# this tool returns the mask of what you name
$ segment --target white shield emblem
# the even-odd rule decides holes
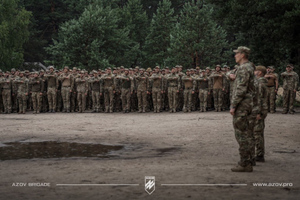
[[[155,176],[145,176],[145,190],[150,196],[155,190]]]

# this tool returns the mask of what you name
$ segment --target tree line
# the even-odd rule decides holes
[[[180,64],[185,68],[213,66],[217,64],[233,66],[234,62],[232,49],[242,45],[252,49],[251,59],[255,64],[272,65],[282,71],[288,62],[294,64],[297,72],[300,61],[300,3],[296,0],[263,0],[257,1],[239,0],[220,1],[216,0],[79,0],[0,0],[0,62],[2,69],[20,68],[23,62],[40,62],[60,68],[66,65],[79,67],[87,70],[119,66],[132,67],[137,65],[146,68],[158,65],[162,67]]]

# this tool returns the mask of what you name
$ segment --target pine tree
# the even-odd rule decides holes
[[[144,65],[148,67],[153,67],[157,65],[165,66],[165,60],[168,56],[168,49],[170,46],[170,34],[175,22],[174,11],[171,7],[171,2],[168,0],[164,0],[160,2],[156,13],[154,14],[152,19],[149,33],[146,39],[145,52],[145,61]]]
[[[174,65],[178,64],[182,65],[187,68],[192,67],[198,66],[202,67],[207,66],[212,66],[216,64],[222,64],[226,62],[226,59],[223,53],[224,49],[228,46],[226,39],[226,33],[212,18],[213,9],[207,5],[203,5],[201,1],[197,1],[196,4],[193,0],[193,2],[185,4],[179,18],[179,21],[176,25],[171,34],[171,46],[169,50],[170,54],[169,61]]]
[[[57,65],[61,67],[64,65],[76,66],[81,68],[92,69],[104,68],[108,66],[119,66],[122,64],[128,64],[124,56],[129,51],[133,48],[136,44],[130,40],[128,36],[129,32],[128,29],[122,28],[119,27],[120,17],[118,8],[113,9],[110,6],[104,7],[100,4],[93,4],[89,5],[78,19],[71,20],[63,24],[60,28],[58,36],[58,40],[54,40],[54,44],[47,48],[47,52],[52,55],[53,64]]]
[[[22,65],[23,61],[23,46],[24,42],[28,39],[29,35],[28,26],[31,13],[27,11],[22,7],[18,5],[19,1],[17,0],[2,0],[0,3],[0,64],[2,70],[7,70],[14,67],[18,68]]]

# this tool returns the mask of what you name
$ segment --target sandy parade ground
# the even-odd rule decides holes
[[[228,111],[223,112],[191,113],[131,113],[127,114],[119,113],[43,113],[35,116],[30,112],[23,114],[0,115],[0,200],[21,200],[47,199],[51,200],[70,199],[106,199],[110,200],[121,199],[270,199],[300,199],[300,109],[293,115],[282,115],[280,111],[274,114],[269,114],[266,120],[265,138],[266,148],[265,163],[257,163],[252,173],[233,173],[230,169],[236,165],[239,158],[238,147],[234,134],[232,124],[232,118]],[[151,195],[145,191],[145,185],[149,178],[155,185],[146,189]],[[253,186],[264,182],[269,186]]]

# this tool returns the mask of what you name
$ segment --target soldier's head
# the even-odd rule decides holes
[[[108,74],[111,74],[111,68],[109,66],[106,70],[107,75]]]
[[[235,51],[235,59],[236,63],[241,64],[248,61],[249,56],[250,54],[250,50],[249,48],[244,46],[239,46],[241,47],[237,47],[239,48],[233,51],[234,53]]]
[[[66,66],[64,68],[64,73],[68,73],[69,72],[69,68],[70,67]]]
[[[266,67],[261,65],[257,66],[256,66],[254,74],[258,77],[263,77],[267,72]]]
[[[40,70],[40,76],[43,76],[44,74],[44,70]]]
[[[74,66],[72,71],[73,73],[77,73],[77,70],[79,70],[75,67]]]
[[[6,78],[9,77],[10,73],[11,72],[7,71],[4,73],[4,75]]]
[[[293,67],[293,65],[292,64],[288,64],[286,67],[286,71],[291,72]]]
[[[177,71],[176,67],[173,67],[171,72],[173,73],[171,74],[175,74]]]
[[[205,69],[206,73],[210,73],[210,70],[212,70],[208,67],[206,67],[206,71]]]
[[[126,68],[124,70],[125,75],[127,76],[129,74],[129,70],[130,69]]]
[[[21,79],[24,75],[24,71],[20,71],[19,73],[19,77],[21,77]]]
[[[161,71],[162,75],[165,75],[165,69],[161,69],[163,70]]]
[[[134,69],[134,72],[137,73],[139,72],[139,67],[137,65]]]
[[[165,69],[165,73],[168,74],[170,73],[170,71],[169,67],[166,67]]]
[[[51,73],[54,71],[54,66],[49,66],[49,69]]]
[[[190,74],[190,69],[187,69],[186,71],[186,75],[189,76]]]
[[[220,65],[216,65],[215,68],[215,69],[218,73],[221,69],[221,66]]]
[[[155,67],[155,72],[158,73],[159,73],[160,69],[160,67],[158,66]]]
[[[143,69],[142,67],[139,71],[140,74],[143,75],[145,71],[144,67]]]
[[[15,68],[12,68],[11,70],[11,74],[14,75],[16,71]]]
[[[36,78],[40,75],[39,74],[38,72],[34,72],[33,75],[34,78]]]

